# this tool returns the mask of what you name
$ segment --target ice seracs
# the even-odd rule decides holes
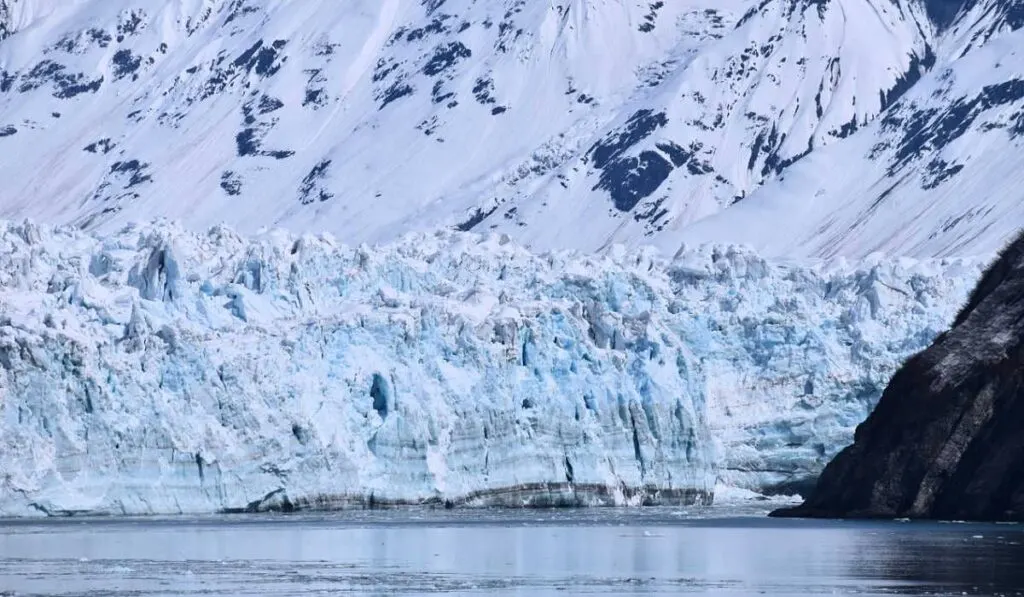
[[[0,513],[11,514],[208,512],[397,502],[510,505],[683,503],[710,500],[716,483],[760,491],[791,489],[816,474],[825,461],[846,443],[902,358],[924,346],[948,323],[978,271],[971,260],[775,263],[737,246],[685,249],[671,259],[619,248],[596,257],[564,253],[529,254],[506,237],[448,233],[414,235],[380,248],[348,248],[327,235],[294,236],[277,231],[246,238],[220,226],[198,235],[160,221],[101,236],[25,223],[0,222]]]

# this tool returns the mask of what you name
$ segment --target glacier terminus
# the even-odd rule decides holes
[[[485,505],[625,505],[709,502],[714,496],[799,491],[850,438],[903,358],[927,345],[951,320],[981,265],[973,260],[831,260],[796,264],[767,260],[745,248],[722,245],[685,249],[670,258],[616,247],[600,255],[526,252],[505,236],[447,232],[413,235],[377,248],[346,246],[327,234],[294,236],[280,231],[245,237],[221,226],[196,234],[164,221],[103,236],[27,223],[0,223],[0,513],[14,515],[192,513],[413,503]]]

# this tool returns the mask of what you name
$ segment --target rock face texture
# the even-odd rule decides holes
[[[1006,248],[983,276],[950,330],[939,336],[929,348],[910,359],[894,376],[873,413],[857,428],[854,444],[841,452],[826,468],[810,498],[801,506],[772,513],[776,516],[838,517],[895,517],[988,520],[1024,520],[1024,234]]]

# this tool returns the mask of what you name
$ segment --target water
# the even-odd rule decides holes
[[[315,515],[208,518],[67,520],[0,522],[0,595],[313,595],[317,594],[602,595],[709,594],[732,595],[1024,595],[1024,526],[1011,525],[773,520],[758,516],[739,516],[652,509],[646,510],[522,511],[428,511],[408,510]]]

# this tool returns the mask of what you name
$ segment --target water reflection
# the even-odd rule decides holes
[[[160,595],[172,594],[297,595],[321,592],[371,594],[677,594],[681,593],[810,595],[819,594],[1024,594],[1024,530],[1020,526],[831,522],[764,519],[694,519],[666,511],[604,511],[577,512],[363,513],[330,517],[242,518],[211,520],[66,521],[42,524],[0,523],[0,593]]]

